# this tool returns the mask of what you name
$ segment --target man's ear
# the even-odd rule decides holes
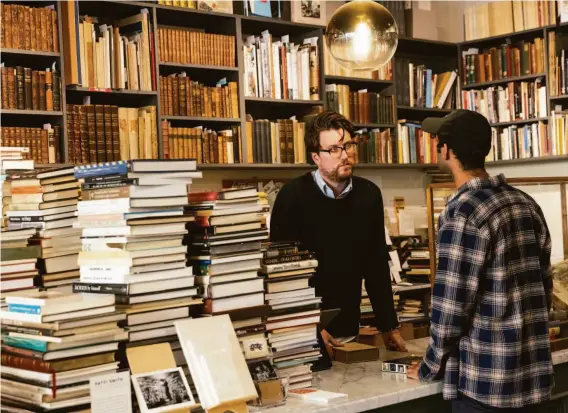
[[[316,163],[316,166],[319,160],[319,155],[315,152],[311,152],[311,157],[315,165]]]
[[[442,150],[442,154],[445,160],[448,161],[450,160],[450,153],[451,149],[446,145],[448,144],[444,144]]]

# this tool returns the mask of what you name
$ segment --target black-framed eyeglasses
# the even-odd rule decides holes
[[[324,149],[320,148],[317,152],[325,152],[329,153],[332,157],[336,158],[340,158],[343,151],[344,151],[349,155],[350,155],[356,152],[357,144],[358,143],[354,141],[346,143],[342,146],[334,146],[328,149]]]

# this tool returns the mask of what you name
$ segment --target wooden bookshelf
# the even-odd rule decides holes
[[[345,84],[354,90],[365,89],[385,95],[396,96],[396,72],[395,63],[397,58],[415,58],[419,61],[434,62],[441,59],[448,63],[448,68],[459,69],[462,50],[473,46],[485,47],[511,39],[513,41],[545,36],[548,30],[568,27],[567,24],[543,27],[505,35],[459,43],[427,40],[400,36],[393,63],[393,80],[385,80],[325,75],[323,48],[325,27],[270,18],[213,12],[157,4],[153,2],[109,0],[99,0],[91,2],[80,2],[79,14],[100,15],[108,19],[127,17],[147,8],[149,19],[156,41],[158,28],[171,27],[203,29],[207,32],[235,36],[235,59],[236,67],[192,64],[159,61],[156,42],[153,57],[156,68],[156,77],[186,70],[191,78],[212,86],[214,81],[226,77],[228,81],[237,81],[239,118],[212,118],[162,115],[160,104],[159,79],[155,79],[158,91],[116,90],[66,86],[64,69],[65,53],[32,51],[15,49],[0,49],[3,62],[30,67],[43,67],[54,62],[61,75],[61,111],[47,111],[2,109],[0,117],[11,126],[26,126],[28,122],[32,124],[49,123],[61,126],[62,137],[59,143],[62,160],[67,163],[67,104],[81,104],[86,97],[96,104],[117,104],[131,107],[156,106],[157,131],[159,154],[162,155],[162,141],[160,120],[170,120],[174,127],[179,125],[196,126],[202,124],[208,127],[221,129],[230,125],[240,125],[243,138],[249,113],[254,119],[266,118],[272,121],[296,115],[299,120],[315,106],[327,107],[325,88],[326,84]],[[267,30],[276,37],[289,34],[291,40],[297,43],[306,37],[318,37],[320,100],[275,99],[245,96],[243,84],[244,71],[243,42],[248,34],[260,35],[262,30]],[[453,110],[447,109],[411,107],[397,104],[395,98],[392,123],[356,123],[355,128],[390,128],[395,135],[398,118],[418,121],[428,116],[444,116]],[[262,165],[219,165],[203,164],[203,169],[308,169],[311,165]],[[497,81],[468,85],[462,89],[470,89],[543,77],[546,83],[547,72]],[[427,169],[436,167],[428,165],[385,165],[357,164],[358,169]],[[63,51],[62,11],[60,2],[48,1],[40,4],[54,4],[58,15],[59,50]],[[568,100],[568,95],[549,97],[549,108]],[[544,121],[548,118],[541,118],[493,125],[502,126]],[[245,160],[249,150],[246,139],[242,139],[242,154]],[[15,0],[14,3],[25,4],[25,0]],[[548,162],[543,157],[537,161]],[[530,160],[515,160],[522,163]]]
[[[484,88],[499,85],[506,84],[512,82],[517,82],[533,80],[540,78],[544,78],[546,75],[546,73],[538,73],[536,74],[532,74],[520,76],[504,78],[499,80],[477,83],[463,85],[461,89],[466,90],[481,88]]]
[[[506,122],[491,123],[490,125],[493,127],[506,127],[514,125],[521,125],[539,122],[540,121],[548,121],[548,117],[540,117],[538,118],[533,118],[522,120],[518,120]]]
[[[256,163],[228,164],[205,164],[199,164],[199,169],[219,170],[223,169],[240,170],[256,170],[260,169],[275,170],[304,170],[315,169],[315,165],[307,164],[289,164],[285,163],[265,164]],[[354,169],[375,170],[394,170],[399,169],[404,170],[413,169],[417,170],[436,169],[438,165],[428,164],[382,164],[358,163],[354,165]]]

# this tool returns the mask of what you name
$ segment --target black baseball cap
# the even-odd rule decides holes
[[[491,127],[486,117],[476,112],[463,109],[458,109],[441,118],[428,117],[422,123],[422,129],[434,135],[433,137],[438,137],[439,145],[447,144],[450,149],[454,149],[458,153],[482,153],[484,157],[490,152],[491,146],[492,134]]]

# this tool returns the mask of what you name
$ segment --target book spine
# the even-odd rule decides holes
[[[3,338],[3,343],[6,345],[18,348],[30,350],[43,353],[47,352],[47,342],[36,340],[17,337],[13,337],[6,334]]]
[[[8,306],[8,310],[11,312],[39,315],[42,314],[42,306],[37,305],[17,304],[10,304],[9,302]]]
[[[100,163],[100,164],[81,166],[75,167],[74,173],[74,177],[78,179],[96,176],[112,175],[119,174],[127,174],[129,170],[128,162],[120,161],[118,162]]]
[[[84,293],[107,294],[114,294],[120,296],[128,296],[129,284],[97,284],[93,283],[73,282],[73,293]],[[117,298],[117,304],[119,301],[119,297],[115,297]]]

